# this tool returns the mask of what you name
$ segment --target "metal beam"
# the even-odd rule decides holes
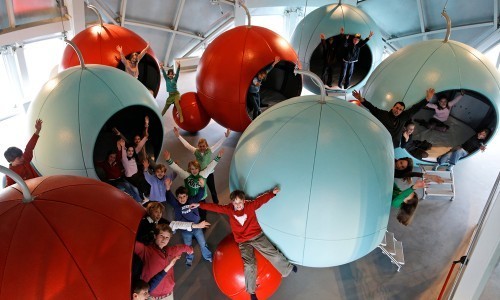
[[[120,26],[122,26],[123,27],[125,23],[126,10],[127,4],[127,0],[123,0],[121,1],[120,14]]]
[[[187,57],[189,56],[200,48],[206,43],[210,42],[212,40],[222,32],[226,30],[229,26],[233,24],[235,18],[231,16],[219,26],[212,31],[212,32],[207,35],[205,39],[201,41],[187,52],[183,55],[183,57]]]
[[[116,15],[112,15],[113,12],[110,12],[109,8],[99,0],[93,0],[94,4],[93,5],[97,7],[100,13],[104,15],[115,25],[119,25],[117,21],[116,20],[119,16],[115,14]]]
[[[414,34],[412,34],[400,37],[386,39],[388,43],[391,43],[403,40],[408,39],[425,36],[426,35],[440,33],[446,32],[446,28],[442,29],[436,30],[434,30],[422,33]],[[462,26],[452,27],[452,31],[460,30],[464,30],[474,28],[478,28],[490,26],[493,26],[493,22],[483,22],[485,23],[481,23],[466,25]]]
[[[52,19],[41,21],[20,25],[13,29],[9,29],[7,28],[2,30],[2,34],[0,34],[0,46],[5,45],[11,45],[17,43],[23,43],[23,41],[50,35],[58,34],[63,31],[63,27],[62,23],[63,21],[65,29],[70,27],[70,23],[67,17],[63,17],[62,21],[60,17]]]
[[[418,12],[419,16],[420,26],[421,33],[424,33],[425,31],[425,21],[423,11],[423,4],[421,0],[416,0],[417,2]],[[426,34],[424,37],[424,40],[428,39],[427,38]]]
[[[13,0],[5,0],[5,4],[9,22],[9,27],[11,28],[15,28],[16,24],[15,15],[13,7]]]
[[[174,28],[173,28],[176,32],[178,29],[178,25],[180,21],[182,14],[184,8],[185,0],[180,0],[179,5],[178,3],[176,14],[174,18]],[[164,63],[168,64],[171,52],[172,47],[176,36],[176,33],[172,33],[167,49],[164,60]]]
[[[491,33],[488,37],[487,37],[477,44],[476,49],[483,53],[490,49],[492,47],[496,45],[500,42],[500,28]]]
[[[204,37],[193,33],[189,33],[171,29],[170,27],[163,26],[146,23],[142,22],[134,21],[125,21],[125,25],[129,25],[141,27],[146,28],[174,33],[185,36],[200,40],[204,40]]]
[[[85,3],[80,0],[66,0],[67,9],[69,17],[70,22],[71,30],[74,35],[84,30],[86,26],[85,19]]]

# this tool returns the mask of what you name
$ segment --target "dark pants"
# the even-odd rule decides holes
[[[428,125],[427,128],[432,129],[439,131],[445,132],[446,131],[449,129],[449,126],[442,122],[434,118],[432,118],[428,121]]]
[[[259,93],[248,93],[247,96],[247,106],[252,113],[252,120],[256,118],[260,113],[260,97]]]
[[[208,187],[210,191],[213,203],[218,204],[219,202],[215,185],[214,176],[212,172],[206,179],[206,184]]]
[[[338,87],[342,88],[342,83],[345,78],[345,82],[343,86],[346,90],[349,87],[350,81],[352,77],[354,68],[354,62],[350,62],[342,61],[341,65],[341,69],[340,73]]]
[[[325,63],[323,69],[322,76],[322,80],[325,85],[331,86],[333,83],[333,76],[334,64]]]

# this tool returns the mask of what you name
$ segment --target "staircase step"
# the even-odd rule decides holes
[[[382,246],[386,246],[386,242],[387,244],[386,239],[386,234],[385,236],[384,234],[383,239],[380,244]]]
[[[402,243],[401,241],[395,241],[395,253],[394,257],[397,262],[402,265],[404,265],[405,261],[404,260],[403,248]]]
[[[432,188],[427,188],[425,192],[427,196],[446,196],[450,197],[454,196],[454,192],[451,190],[442,189]]]
[[[394,233],[390,232],[387,231],[385,235],[386,243],[387,244],[383,247],[392,255],[396,254],[395,249],[395,244]]]

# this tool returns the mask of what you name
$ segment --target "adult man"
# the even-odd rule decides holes
[[[404,102],[396,102],[390,111],[382,110],[374,106],[364,98],[362,96],[360,92],[353,90],[352,95],[365,107],[384,125],[391,135],[394,148],[400,147],[400,140],[403,132],[404,126],[413,116],[418,111],[426,105],[432,98],[435,92],[434,88],[429,88],[426,92],[426,98],[412,106],[406,111]]]

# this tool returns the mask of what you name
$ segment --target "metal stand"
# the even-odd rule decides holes
[[[424,187],[423,191],[423,195],[422,199],[426,199],[427,196],[446,197],[450,198],[450,202],[454,199],[455,195],[454,182],[454,178],[453,171],[449,171],[443,170],[433,171],[432,169],[428,169],[429,166],[420,165],[422,172],[431,175],[435,175],[439,176],[444,179],[444,183],[440,184],[433,182],[429,182],[427,187]]]
[[[397,271],[399,272],[401,267],[405,264],[404,258],[403,247],[402,242],[395,239],[394,237],[394,233],[387,231],[380,245],[378,246],[386,256],[388,256],[393,264],[394,264],[398,267]]]

